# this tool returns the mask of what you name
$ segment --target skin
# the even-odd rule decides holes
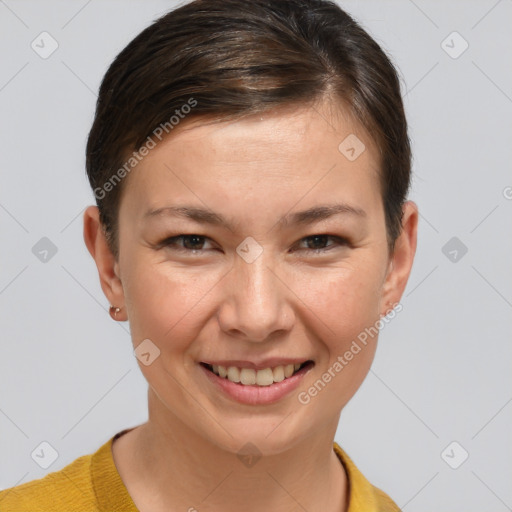
[[[98,269],[101,286],[110,303],[121,308],[117,320],[129,320],[134,348],[148,337],[161,352],[149,366],[138,364],[148,383],[149,420],[118,439],[113,445],[114,462],[133,500],[141,511],[177,510],[226,511],[297,510],[297,502],[307,510],[337,511],[348,509],[347,476],[332,447],[341,411],[365,379],[375,355],[377,335],[305,406],[298,401],[297,394],[308,389],[346,351],[361,332],[378,322],[400,300],[410,274],[416,248],[418,215],[417,205],[410,200],[404,205],[403,228],[392,255],[388,252],[383,204],[378,179],[377,149],[362,128],[327,101],[310,108],[283,109],[237,121],[208,125],[201,119],[184,122],[152,150],[125,180],[119,215],[119,258],[116,262],[105,240],[95,205],[87,208],[84,215],[84,239]],[[198,362],[216,359],[254,360],[269,357],[311,359],[316,363],[295,391],[269,406],[240,404],[218,392],[206,378]],[[275,224],[284,216],[314,206],[343,201],[363,209],[367,216],[340,214],[307,226]],[[144,220],[146,210],[180,204],[206,208],[227,217],[234,225],[229,229],[163,215]],[[348,134],[355,134],[367,147],[355,161],[349,161],[337,148]],[[264,250],[254,262],[248,264],[235,250],[250,235]],[[236,454],[250,441],[263,456],[251,468],[242,464]],[[164,239],[182,234],[206,236],[204,240],[181,240],[166,248],[158,245]],[[321,234],[345,238],[350,243],[343,245],[330,237],[316,242],[309,237]]]

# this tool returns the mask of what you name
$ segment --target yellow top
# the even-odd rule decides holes
[[[111,438],[94,453],[80,457],[60,470],[47,474],[45,477],[0,491],[0,512],[138,512],[116,468],[111,451],[112,441],[131,429],[125,429]],[[344,467],[348,476],[349,496],[348,512],[401,512],[396,504],[383,492],[370,484],[338,444],[334,442],[334,450]]]

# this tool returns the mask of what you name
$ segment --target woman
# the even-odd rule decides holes
[[[333,441],[341,412],[363,381],[374,359],[379,327],[399,303],[411,270],[416,247],[418,214],[416,204],[406,200],[410,181],[410,145],[396,70],[376,42],[336,4],[321,0],[195,0],[165,15],[137,36],[114,60],[101,85],[95,118],[87,144],[87,173],[98,204],[87,208],[84,215],[84,240],[96,264],[113,320],[129,321],[135,356],[148,385],[149,421],[113,436],[93,454],[82,456],[61,470],[0,493],[0,510],[231,511],[399,511],[392,498],[366,480],[346,453]]]

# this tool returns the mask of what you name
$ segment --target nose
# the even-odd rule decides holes
[[[294,321],[294,315],[291,300],[293,294],[285,279],[264,252],[254,261],[250,264],[240,257],[235,257],[235,262],[226,282],[221,305],[218,312],[218,319],[222,331],[228,334],[250,342],[263,342],[290,331]]]

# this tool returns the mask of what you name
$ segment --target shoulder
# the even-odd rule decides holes
[[[401,512],[400,509],[392,499],[384,492],[370,483],[359,470],[351,459],[343,449],[336,443],[334,443],[334,450],[346,470],[349,484],[349,503],[348,512]]]
[[[34,480],[0,491],[0,511],[5,512],[73,512],[83,511],[94,512],[98,511],[90,472],[93,454],[79,457],[59,471],[51,472],[42,478]]]

